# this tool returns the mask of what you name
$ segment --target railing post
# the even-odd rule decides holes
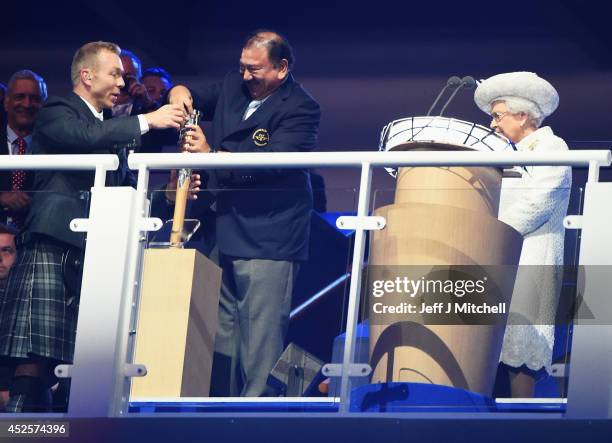
[[[578,317],[575,321],[573,331],[567,400],[567,418],[612,418],[612,305],[611,298],[612,276],[610,272],[612,265],[612,183],[598,183],[588,182],[585,188],[584,209],[580,220],[581,236],[579,264],[579,281],[578,290],[582,292],[582,301],[578,309]]]
[[[125,377],[125,352],[128,335],[126,316],[126,286],[130,284],[126,271],[130,256],[129,247],[132,242],[133,227],[139,225],[132,215],[137,191],[128,187],[93,187],[89,218],[74,222],[77,231],[87,231],[87,237],[75,348],[74,362],[69,371],[71,382],[68,416],[93,417],[117,416],[122,412],[119,405],[126,402],[122,389]]]
[[[123,304],[123,309],[126,314],[123,327],[123,337],[126,344],[118,350],[115,358],[129,364],[133,363],[138,364],[147,362],[133,362],[135,347],[135,333],[137,326],[142,268],[146,235],[143,223],[149,212],[149,206],[147,196],[150,170],[144,164],[138,167],[137,188],[131,217],[134,222],[131,227],[131,233],[128,248],[128,257],[125,270],[125,282]],[[131,384],[131,378],[126,376],[116,388],[119,394],[115,396],[113,409],[116,415],[124,415],[128,413]]]
[[[357,227],[355,231],[355,237],[350,286],[346,329],[342,368],[340,382],[340,402],[339,411],[347,414],[350,410],[350,382],[349,371],[355,356],[355,347],[357,323],[359,314],[362,271],[363,267],[365,251],[366,231],[363,227]],[[371,165],[367,162],[363,162],[361,168],[361,173],[357,213],[357,217],[366,217],[369,212],[369,208],[371,181]]]

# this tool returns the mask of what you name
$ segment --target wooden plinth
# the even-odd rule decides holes
[[[134,362],[145,364],[148,372],[145,377],[132,379],[131,397],[201,397],[209,395],[210,382],[221,278],[221,269],[194,249],[146,249],[144,257],[144,268],[140,301]]]

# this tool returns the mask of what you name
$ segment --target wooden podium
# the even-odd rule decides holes
[[[221,269],[194,249],[171,248],[167,249],[145,249],[144,265],[137,330],[134,362],[147,365],[146,377],[132,379],[131,398],[154,397],[158,398],[197,397],[207,397],[209,393],[221,278]]]
[[[522,237],[517,231],[497,219],[502,173],[501,169],[493,167],[416,167],[399,169],[394,204],[376,210],[374,215],[386,217],[386,229],[372,232],[369,265],[394,266],[454,266],[461,265],[484,266],[508,265],[509,272],[497,273],[495,284],[507,297],[505,306],[509,307],[522,245]],[[489,396],[491,395],[508,313],[502,322],[495,324],[417,324],[413,322],[370,324],[370,357],[373,370],[372,383],[392,381],[430,383],[458,387]],[[439,151],[439,156],[445,156],[443,151],[466,150],[464,146],[435,143],[410,143],[397,146],[394,150],[420,150]]]

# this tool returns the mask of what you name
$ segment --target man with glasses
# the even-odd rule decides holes
[[[223,276],[213,370],[213,395],[261,396],[267,394],[266,382],[269,372],[283,351],[293,288],[300,262],[307,259],[312,196],[308,169],[236,169],[215,171],[208,178],[208,189],[216,189],[216,246],[211,255],[223,269]],[[204,88],[189,89],[179,85],[169,91],[169,102],[181,105],[190,110],[194,107],[202,112],[205,120],[212,120],[212,129],[206,138],[200,128],[195,127],[183,150],[190,152],[214,152],[218,154],[254,152],[309,151],[315,147],[320,117],[319,105],[294,79],[291,73],[294,62],[292,48],[284,37],[274,31],[257,31],[247,38],[240,59],[240,69],[227,75],[222,83]],[[220,375],[230,374],[229,385],[221,387]]]

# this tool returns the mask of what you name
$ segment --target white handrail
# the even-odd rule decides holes
[[[55,155],[9,155],[1,156],[0,161],[0,170],[65,170],[95,170],[94,187],[104,187],[106,172],[116,170],[119,166],[119,160],[116,154],[59,154]]]
[[[102,168],[108,171],[117,169],[119,165],[119,161],[117,156],[113,154],[59,154],[57,155],[18,155],[2,156],[0,159],[0,170],[7,170],[18,169],[27,170],[33,169],[46,170],[95,170],[98,168]]]
[[[612,164],[612,152],[608,150],[575,150],[562,152],[529,152],[507,151],[502,152],[464,151],[419,151],[385,152],[373,151],[315,152],[233,153],[229,155],[192,154],[188,153],[158,154],[131,154],[128,159],[128,166],[139,171],[138,189],[143,196],[146,189],[149,171],[156,169],[200,168],[207,169],[242,168],[264,168],[357,167],[361,169],[361,178],[359,192],[358,215],[364,217],[368,214],[372,167],[399,166],[494,166],[500,167],[540,165],[545,166],[576,166],[589,168],[589,181],[597,181],[600,167]],[[340,383],[340,412],[345,413],[349,411],[350,390],[349,369],[354,360],[356,329],[360,300],[361,267],[364,259],[365,243],[365,228],[358,228],[355,233],[355,241],[353,253],[352,277],[349,294],[349,305],[347,311],[346,336]]]
[[[360,151],[297,153],[243,153],[227,155],[189,154],[132,154],[128,160],[129,166],[139,172],[139,193],[127,188],[119,214],[131,213],[129,226],[123,226],[121,236],[117,237],[114,231],[107,249],[100,247],[100,237],[96,248],[89,243],[84,266],[92,279],[89,287],[107,288],[108,284],[103,275],[95,272],[95,264],[116,253],[115,245],[125,249],[127,256],[124,276],[114,276],[122,283],[120,302],[131,308],[136,290],[138,270],[143,244],[141,236],[144,224],[140,222],[146,215],[145,206],[147,178],[151,169],[175,169],[186,167],[207,169],[284,167],[289,168],[328,167],[356,167],[361,169],[358,216],[368,215],[371,178],[371,167],[396,166],[468,166],[563,165],[589,168],[589,181],[597,181],[598,169],[612,164],[612,153],[607,150],[575,150],[564,152],[403,152]],[[0,156],[0,170],[96,170],[96,187],[104,184],[105,172],[119,168],[119,161],[116,155],[82,154],[78,155],[46,155]],[[360,306],[360,281],[365,252],[365,227],[356,230],[351,283],[346,325],[346,336],[341,378],[341,412],[348,412],[350,398],[349,369],[353,362],[358,314]],[[115,322],[104,338],[103,347],[112,347],[119,368],[108,387],[124,395],[114,396],[109,400],[107,394],[94,399],[98,406],[108,406],[111,415],[119,415],[116,411],[127,412],[130,385],[125,380],[124,363],[132,364],[131,356],[126,359],[126,349],[131,323],[126,316]],[[92,201],[97,201],[102,209],[109,207],[115,208],[116,199],[112,189],[103,189],[92,195]],[[586,216],[584,224],[586,231],[594,218],[609,219],[595,212]],[[106,232],[111,223],[94,223],[95,233]],[[80,392],[81,397],[97,396],[92,384],[91,392]],[[593,189],[586,188],[586,197]],[[94,231],[89,231],[90,241]],[[591,380],[584,379],[585,386]],[[94,334],[100,330],[89,330]]]
[[[262,153],[233,153],[229,155],[217,155],[182,153],[160,154],[131,154],[127,160],[131,169],[142,167],[153,169],[197,168],[220,169],[229,167],[236,168],[271,167],[301,168],[306,167],[360,167],[364,162],[376,167],[389,166],[452,166],[487,165],[491,166],[526,165],[547,165],[588,166],[594,162],[599,166],[609,166],[612,162],[612,153],[607,150],[575,150],[562,152],[526,152],[436,151],[421,151],[385,152],[361,151],[290,153],[286,152]]]

